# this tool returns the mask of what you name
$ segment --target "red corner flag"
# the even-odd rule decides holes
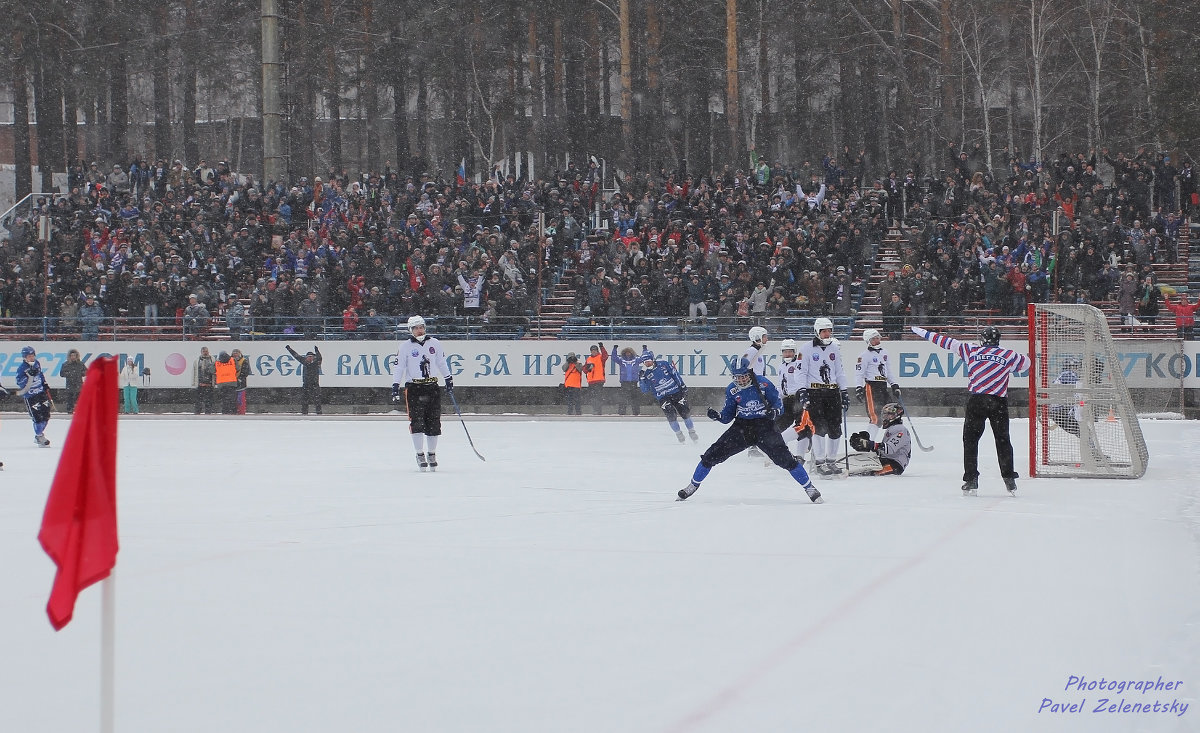
[[[88,370],[49,494],[38,539],[46,552],[58,567],[47,608],[49,619],[55,630],[60,630],[72,619],[76,598],[83,589],[108,577],[115,564],[118,547],[116,502],[116,461],[118,394],[117,364],[114,358],[97,358]]]

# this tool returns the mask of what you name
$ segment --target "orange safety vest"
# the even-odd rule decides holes
[[[581,378],[582,374],[579,368],[576,364],[568,364],[566,368],[564,379],[564,385],[569,388],[581,388]]]
[[[215,362],[215,368],[216,384],[221,385],[231,383],[236,385],[237,381],[237,366],[235,360],[231,359],[225,362],[219,361]]]
[[[603,352],[587,357],[585,363],[591,365],[592,369],[587,374],[588,386],[596,384],[604,385],[605,381],[605,366],[606,356]]]

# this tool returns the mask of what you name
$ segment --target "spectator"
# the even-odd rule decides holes
[[[137,396],[138,384],[140,380],[140,373],[133,358],[128,358],[119,373],[119,381],[122,391],[123,401],[122,412],[126,414],[138,414],[139,410]]]
[[[235,294],[225,311],[225,319],[229,334],[231,340],[237,341],[242,339],[245,331],[246,315],[246,309],[240,298]]]
[[[200,355],[195,362],[193,370],[193,386],[196,390],[195,414],[213,414],[213,404],[215,377],[215,362],[209,351],[209,347],[201,347]]]
[[[245,415],[247,407],[247,383],[250,372],[250,367],[249,360],[243,354],[240,349],[235,348],[230,352],[237,369],[237,414]]]
[[[72,333],[79,330],[79,320],[80,306],[77,304],[72,296],[68,295],[63,297],[63,302],[60,311],[59,331],[67,333]],[[0,305],[0,312],[4,311],[1,303]]]
[[[584,360],[583,371],[587,381],[588,393],[589,400],[592,404],[593,414],[598,415],[602,414],[602,407],[604,399],[603,389],[606,382],[606,369],[608,353],[601,342],[590,347],[590,355]]]
[[[883,321],[885,334],[889,340],[899,340],[903,335],[907,310],[906,304],[902,301],[898,292],[893,292],[889,303],[885,304],[883,311]]]
[[[316,415],[322,415],[322,398],[320,382],[320,374],[322,357],[318,347],[314,345],[313,350],[308,352],[303,356],[297,353],[290,345],[285,345],[286,349],[291,356],[298,361],[302,379],[301,400],[301,415],[308,415],[310,403],[314,408]]]
[[[1187,293],[1180,293],[1178,303],[1172,303],[1169,296],[1164,299],[1165,307],[1175,315],[1177,334],[1177,338],[1189,341],[1194,339],[1195,312],[1200,309],[1200,299],[1195,303],[1188,304]]]
[[[618,367],[619,384],[618,405],[618,415],[625,415],[628,409],[633,416],[640,416],[641,391],[639,387],[640,366],[638,357],[634,349],[628,346],[618,352],[618,345],[615,343],[610,353],[613,361]]]
[[[89,341],[99,340],[99,329],[104,317],[103,309],[96,303],[95,295],[88,293],[85,299],[85,304],[79,310],[79,318],[82,328],[82,340]]]
[[[229,353],[221,350],[214,365],[215,389],[218,403],[222,414],[236,414],[237,410],[238,376],[238,365]]]
[[[60,375],[65,379],[64,401],[64,410],[68,413],[73,413],[85,378],[87,366],[81,361],[80,352],[76,349],[69,349],[67,359],[60,369]]]
[[[1152,276],[1146,276],[1139,291],[1138,311],[1138,319],[1145,325],[1151,326],[1155,325],[1160,308],[1161,291]]]
[[[564,391],[567,411],[567,415],[581,415],[582,371],[580,367],[578,357],[573,351],[567,354],[564,366],[564,381],[560,386]]]
[[[195,335],[207,328],[210,320],[210,315],[204,303],[199,302],[197,294],[193,293],[188,296],[188,304],[184,311],[183,318],[184,336]]]

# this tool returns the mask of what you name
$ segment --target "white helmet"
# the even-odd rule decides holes
[[[414,315],[409,318],[407,322],[407,326],[411,334],[416,327],[426,328],[426,323],[422,316],[418,315]],[[423,335],[418,339],[423,340],[425,336]]]
[[[793,352],[797,350],[797,346],[795,340],[790,338],[782,340],[780,347],[781,351],[785,351],[789,350],[793,351]]]
[[[873,340],[878,338],[882,338],[880,331],[878,329],[871,328],[864,330],[862,337],[863,341],[870,345]]]
[[[814,320],[814,332],[823,345],[829,345],[833,339],[824,339],[819,336],[822,331],[827,329],[832,331],[833,327],[832,321],[829,318],[821,317]]]
[[[750,329],[748,335],[750,340],[753,344],[766,343],[768,334],[766,329],[760,326],[755,326]]]

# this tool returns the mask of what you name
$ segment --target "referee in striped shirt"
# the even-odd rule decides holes
[[[1027,355],[999,346],[1001,335],[999,329],[991,325],[983,330],[980,345],[969,344],[913,325],[912,332],[959,356],[966,364],[969,394],[963,430],[964,457],[963,494],[973,496],[978,494],[978,443],[983,434],[986,423],[990,423],[995,442],[1000,471],[1007,490],[1015,495],[1017,474],[1014,468],[1013,450],[1010,438],[1007,392],[1011,375],[1030,369],[1031,361]]]

